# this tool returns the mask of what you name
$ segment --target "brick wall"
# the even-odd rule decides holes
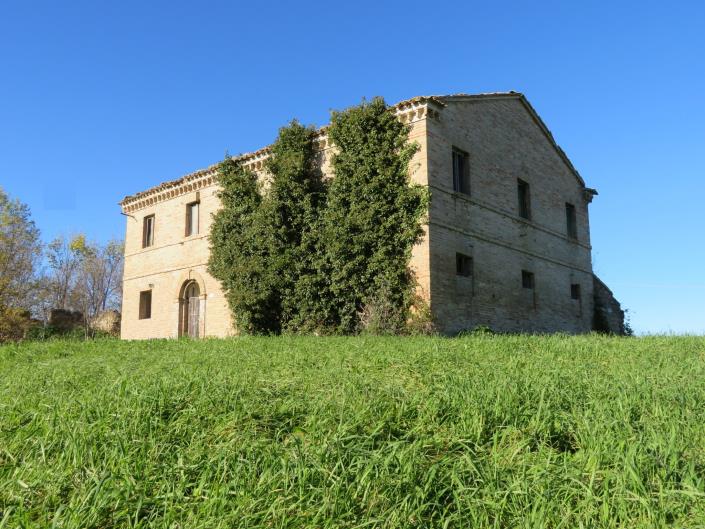
[[[134,212],[126,218],[125,257],[121,337],[125,339],[164,338],[178,337],[179,331],[179,318],[180,296],[183,286],[190,281],[197,281],[201,296],[201,328],[199,334],[203,336],[225,336],[233,332],[229,310],[219,283],[206,272],[209,251],[208,234],[210,229],[212,213],[219,207],[216,185],[201,189],[198,193],[199,205],[199,234],[185,237],[186,205],[197,200],[196,192],[191,192]],[[142,248],[143,218],[149,215],[155,215],[154,246]],[[152,309],[150,319],[139,319],[139,303],[140,291],[152,290]]]
[[[201,294],[200,311],[200,336],[228,336],[236,333],[225,297],[218,281],[208,274],[207,265],[209,254],[208,236],[213,214],[220,207],[217,185],[211,185],[194,192],[178,195],[131,212],[126,218],[125,261],[121,335],[122,339],[174,338],[180,336],[181,296],[185,284],[193,280],[198,282]],[[410,139],[418,143],[421,148],[412,159],[410,166],[411,177],[416,183],[425,184],[426,170],[425,146],[426,142],[425,119],[417,115],[411,122]],[[429,255],[427,242],[414,247],[411,265],[416,274],[422,292],[429,292]],[[198,235],[185,237],[186,205],[198,199],[200,203],[200,227]],[[154,246],[142,248],[143,218],[150,215],[155,215]],[[151,318],[139,319],[139,307],[140,291],[152,290]],[[321,169],[326,177],[332,176],[330,163],[333,150],[328,146],[320,152]],[[262,169],[262,162],[250,166],[266,184],[267,176]]]
[[[593,286],[587,197],[583,186],[519,96],[503,98],[446,98],[446,107],[430,102],[399,115],[401,120],[411,125],[411,139],[421,147],[410,163],[410,177],[416,183],[430,186],[432,197],[424,240],[414,248],[411,265],[417,277],[421,294],[428,299],[439,329],[447,334],[484,325],[499,331],[564,332],[578,333],[591,330],[593,318]],[[187,281],[196,280],[201,288],[201,336],[224,336],[236,333],[221,287],[206,271],[211,216],[220,205],[215,184],[200,189],[200,234],[185,237],[186,205],[196,199],[196,192],[170,194],[166,199],[134,211],[127,218],[122,330],[122,338],[175,337],[179,335],[180,294]],[[470,195],[453,192],[451,151],[454,146],[470,154]],[[521,219],[518,214],[517,178],[530,183],[532,220]],[[142,220],[152,213],[156,218],[154,247],[142,249]],[[466,277],[456,275],[456,252],[473,257],[473,275]],[[150,319],[139,319],[139,292],[152,289],[152,314]],[[575,205],[578,235],[575,241],[567,236],[565,202]],[[333,151],[327,141],[320,153],[321,166],[326,178],[332,176],[330,162]],[[522,269],[533,272],[535,280],[534,289],[522,288]],[[251,166],[266,183],[261,158]],[[571,298],[572,284],[580,285],[580,299]]]
[[[585,332],[591,329],[593,307],[591,258],[587,204],[583,185],[565,163],[520,99],[449,101],[438,120],[429,120],[428,162],[432,201],[430,212],[431,290],[432,310],[442,331],[450,333],[483,325],[499,331],[549,332],[554,331]],[[470,171],[470,195],[454,193],[452,183],[452,146],[469,153]],[[530,183],[531,221],[519,218],[517,178]],[[455,252],[473,256],[474,274],[469,278],[456,276]],[[565,202],[576,205],[578,233],[577,242],[567,237]],[[522,288],[522,269],[534,272],[535,284],[534,290]],[[571,299],[571,284],[580,284],[580,300]]]

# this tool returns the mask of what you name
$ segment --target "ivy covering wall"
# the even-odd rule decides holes
[[[293,333],[350,334],[364,331],[378,333],[407,333],[416,284],[409,267],[412,249],[423,234],[422,224],[428,205],[427,189],[409,182],[409,162],[418,147],[408,139],[409,127],[401,123],[381,98],[377,98],[332,115],[327,137],[335,147],[331,162],[333,179],[323,179],[315,147],[316,131],[295,121],[280,130],[265,166],[270,179],[262,183],[238,161],[228,157],[219,166],[222,208],[215,216],[211,234],[210,273],[221,281],[239,332],[262,334]]]

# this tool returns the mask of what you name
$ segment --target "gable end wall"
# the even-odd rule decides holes
[[[438,120],[429,126],[429,181],[432,197],[429,219],[429,243],[431,254],[431,311],[443,332],[452,333],[481,326],[508,332],[587,332],[591,330],[593,309],[591,256],[588,211],[584,187],[520,99],[516,97],[468,101],[448,101]],[[469,153],[470,169],[470,195],[455,193],[452,187],[452,146]],[[518,214],[517,178],[530,183],[532,220],[522,220]],[[577,206],[578,242],[567,238],[565,202]],[[455,252],[472,256],[474,275],[465,278],[456,274]],[[534,290],[522,288],[522,269],[534,272],[535,286]],[[581,298],[578,302],[570,298],[571,284],[580,284]]]

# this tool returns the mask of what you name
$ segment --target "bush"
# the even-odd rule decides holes
[[[36,326],[36,322],[31,318],[30,312],[24,309],[6,307],[0,307],[0,343],[19,341],[24,339],[32,328]]]

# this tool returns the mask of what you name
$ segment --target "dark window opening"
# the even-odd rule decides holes
[[[525,219],[531,219],[530,198],[530,187],[528,183],[518,178],[518,196],[519,216]]]
[[[571,299],[575,300],[579,300],[581,297],[581,292],[580,285],[578,284],[571,284]]]
[[[188,236],[194,235],[199,233],[199,202],[195,202],[187,204],[186,209],[186,231],[185,235]]]
[[[143,239],[142,244],[143,248],[151,246],[154,244],[154,230],[155,218],[154,214],[149,216],[144,217],[143,222]]]
[[[466,194],[470,194],[469,158],[468,154],[454,147],[452,151],[453,173],[453,187],[454,191]]]
[[[458,253],[456,253],[456,274],[460,276],[467,277],[471,276],[473,273],[473,261],[472,257]]]
[[[566,213],[567,233],[569,238],[577,239],[577,229],[576,210],[574,205],[569,203],[565,204]]]
[[[152,291],[150,290],[140,292],[139,303],[139,319],[147,319],[151,318],[151,313]]]
[[[530,289],[534,289],[534,273],[524,270],[522,270],[522,284],[523,288]]]

